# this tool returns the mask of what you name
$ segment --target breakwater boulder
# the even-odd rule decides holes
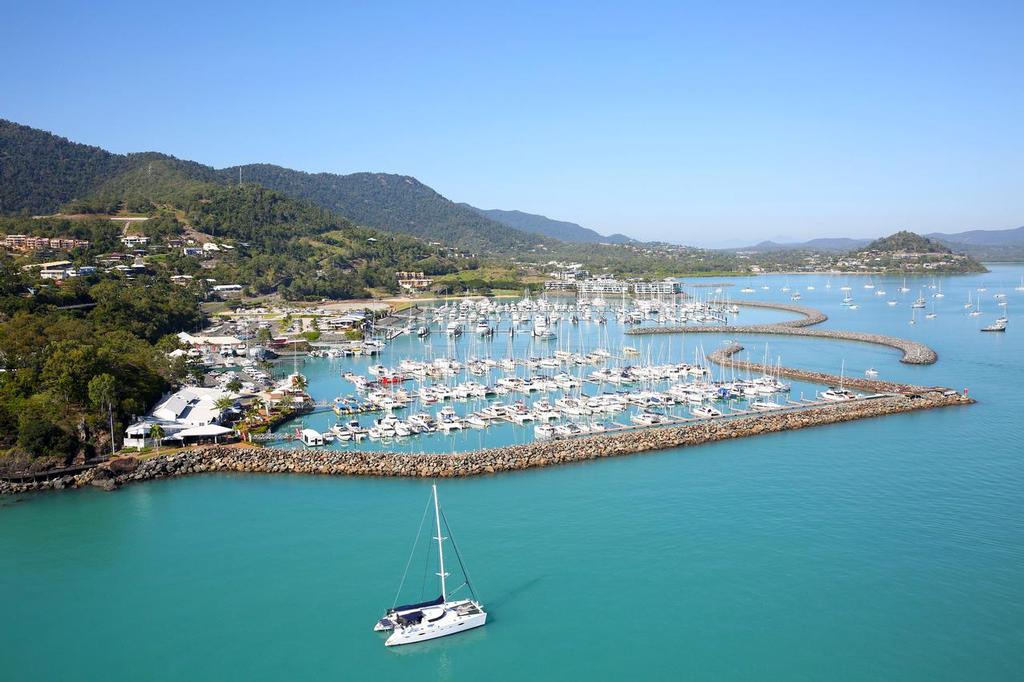
[[[441,478],[483,475],[661,450],[696,446],[707,443],[838,423],[917,410],[968,404],[973,400],[948,391],[927,391],[920,393],[892,394],[842,403],[804,407],[754,415],[693,421],[673,426],[637,429],[573,439],[555,440],[451,454],[353,451],[326,449],[283,449],[252,447],[216,446],[187,450],[142,461],[133,470],[113,475],[109,467],[95,467],[65,482],[63,487],[94,485],[107,489],[135,482],[211,472],[276,473],[359,476]],[[54,482],[47,481],[20,488],[0,483],[0,491],[11,493],[55,488]]]
[[[799,319],[774,323],[757,325],[697,325],[637,327],[624,332],[628,335],[645,335],[695,333],[763,334],[797,336],[853,341],[881,345],[902,351],[901,363],[922,365],[935,363],[938,357],[936,352],[926,345],[915,341],[890,336],[860,332],[806,328],[829,319],[823,313],[809,307],[778,303],[754,301],[741,304],[745,306],[768,308],[798,312],[803,316]]]

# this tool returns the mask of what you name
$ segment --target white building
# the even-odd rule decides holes
[[[215,405],[221,398],[226,397],[234,399],[235,395],[216,388],[186,387],[167,397],[155,406],[149,415],[126,428],[124,447],[142,447],[151,442],[150,432],[154,424],[159,424],[164,432],[163,440],[182,440],[186,438],[214,438],[231,433],[231,429],[219,426],[223,411]],[[219,427],[214,430],[211,426]]]
[[[148,245],[149,237],[141,235],[124,235],[121,240],[125,247],[131,248]]]
[[[247,348],[244,342],[233,336],[216,336],[194,335],[185,332],[181,332],[176,336],[182,343],[197,349],[216,352],[227,351],[243,351]]]
[[[235,284],[214,285],[211,290],[213,294],[223,299],[242,297],[243,289],[242,285]]]
[[[628,292],[629,288],[628,283],[612,278],[594,278],[590,279],[581,280],[576,283],[577,292],[582,295],[607,295],[624,294]]]
[[[663,280],[653,281],[632,281],[631,285],[634,293],[638,295],[673,295],[681,293],[682,290],[681,283],[672,278],[667,278]]]

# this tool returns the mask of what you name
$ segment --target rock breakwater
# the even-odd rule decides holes
[[[763,414],[696,421],[675,426],[651,428],[572,439],[539,442],[453,454],[421,454],[320,449],[302,450],[222,446],[199,448],[148,459],[120,458],[75,476],[31,483],[0,483],[0,493],[15,493],[92,485],[109,490],[128,483],[211,472],[278,473],[360,476],[437,478],[474,476],[678,448],[919,410],[968,404],[974,401],[953,392],[936,390],[917,394],[893,394],[843,403],[800,408]]]
[[[836,386],[841,383],[844,387],[879,392],[916,393],[948,390],[942,387],[927,387],[867,378],[843,377],[820,372],[777,366],[767,366],[763,364],[734,359],[734,355],[743,350],[743,346],[737,343],[732,343],[707,355],[707,360],[717,364],[761,374],[780,374],[789,378],[820,384]]]
[[[936,363],[938,357],[936,352],[926,345],[915,341],[891,336],[851,331],[815,329],[806,328],[829,319],[822,313],[812,308],[779,303],[761,302],[743,302],[744,306],[768,308],[798,312],[805,316],[800,319],[759,325],[708,325],[645,327],[637,327],[624,332],[628,335],[645,335],[691,333],[765,334],[824,338],[869,343],[894,348],[902,352],[901,363],[924,365]]]

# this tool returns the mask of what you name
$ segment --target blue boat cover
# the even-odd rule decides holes
[[[434,606],[438,606],[444,603],[444,596],[440,596],[433,600],[394,607],[391,611],[396,612],[415,610]]]

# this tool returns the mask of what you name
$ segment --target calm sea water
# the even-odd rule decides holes
[[[946,298],[934,300],[938,318],[909,325],[911,300],[926,280],[909,281],[913,293],[898,295],[899,280],[875,279],[890,295],[876,296],[857,278],[788,277],[789,286],[802,288],[803,303],[826,310],[831,326],[919,338],[939,351],[940,363],[926,368],[900,365],[897,352],[862,344],[800,339],[736,337],[760,360],[764,344],[787,365],[860,374],[871,365],[885,378],[968,387],[980,404],[633,457],[441,483],[442,502],[491,620],[484,629],[424,644],[387,650],[370,626],[393,600],[429,490],[429,482],[281,476],[213,475],[131,486],[111,494],[91,490],[0,499],[0,678],[15,680],[92,679],[361,679],[474,680],[570,679],[1003,680],[1021,679],[1024,664],[1024,440],[1018,395],[1024,382],[1024,323],[1016,319],[1024,294],[1016,291],[1024,266],[995,266],[990,274],[940,280]],[[1010,331],[983,335],[977,328],[994,317],[999,291],[1009,298]],[[754,279],[756,298],[789,299],[780,290],[786,276]],[[322,369],[313,391],[332,398],[341,364]],[[434,591],[417,562],[406,585],[409,598]],[[644,339],[654,358],[679,352],[681,339]],[[965,317],[967,295],[982,296],[983,318]],[[709,351],[727,334],[686,339],[687,355],[701,341]],[[849,311],[839,304],[847,280],[861,308]],[[510,437],[490,430],[474,435],[485,443]]]

